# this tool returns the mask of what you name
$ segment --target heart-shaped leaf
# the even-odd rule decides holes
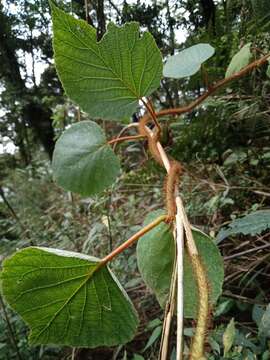
[[[137,247],[137,253],[138,267],[145,282],[154,292],[161,306],[164,307],[168,298],[175,254],[175,244],[170,226],[165,223],[161,223],[142,237],[138,242]],[[210,303],[214,305],[221,293],[224,276],[223,263],[222,258],[217,247],[211,239],[205,234],[200,231],[193,228],[192,232],[202,261],[206,269],[210,288]],[[187,318],[196,318],[198,299],[198,292],[189,257],[185,250],[184,257],[184,316]],[[164,214],[163,210],[158,210],[149,214],[146,219],[145,224],[149,223],[158,216]]]
[[[112,346],[130,341],[134,337],[138,321],[136,312],[126,293],[107,267],[98,268],[99,260],[89,256],[71,252],[45,248],[31,247],[22,250],[4,261],[2,275],[2,287],[4,296],[9,304],[24,320],[31,328],[29,340],[31,344],[50,344],[67,345],[77,347],[85,347]]]
[[[163,70],[164,77],[178,78],[182,78],[190,76],[194,74],[199,71],[202,64],[204,62],[208,59],[213,55],[215,51],[213,47],[208,44],[201,43],[190,47],[182,51],[175,55],[173,55],[168,58]]]
[[[136,110],[139,98],[149,95],[159,87],[162,71],[162,60],[160,52],[151,33],[145,32],[140,38],[139,24],[134,22],[125,24],[122,28],[111,23],[108,27],[108,31],[100,42],[96,42],[96,30],[84,21],[78,20],[59,9],[51,2],[54,38],[53,43],[55,58],[56,68],[67,95],[93,117],[100,117],[106,119],[122,119],[132,115]]]
[[[55,147],[52,164],[55,179],[57,183],[65,189],[71,191],[76,192],[84,196],[93,195],[103,190],[114,182],[120,170],[119,160],[107,143],[103,130],[94,122],[90,121],[83,121],[73,125],[65,131],[58,140]]]
[[[244,45],[239,52],[234,55],[228,67],[226,72],[225,77],[228,77],[239,71],[247,65],[248,65],[252,56],[252,54],[250,50],[251,43],[247,43],[249,44]]]

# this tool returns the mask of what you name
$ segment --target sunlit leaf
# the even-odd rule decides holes
[[[56,143],[53,158],[52,166],[55,180],[60,186],[67,190],[75,192],[85,196],[95,194],[103,190],[112,184],[115,180],[120,170],[119,160],[107,143],[103,130],[94,122],[90,121],[83,121],[73,125],[63,133]]]
[[[2,275],[2,287],[4,296],[9,304],[23,319],[31,328],[29,339],[31,344],[50,344],[67,345],[77,347],[86,347],[111,346],[125,343],[131,340],[135,334],[138,321],[136,313],[127,295],[110,270],[106,267],[98,268],[99,260],[89,256],[71,252],[45,248],[31,247],[22,250],[4,261]]]
[[[100,117],[104,119],[122,119],[133,114],[136,110],[139,98],[149,95],[159,87],[162,74],[162,60],[160,52],[151,34],[147,31],[140,37],[139,24],[134,22],[126,23],[122,28],[110,23],[108,26],[108,30],[100,42],[96,42],[96,30],[82,20],[78,20],[62,11],[51,2],[54,38],[53,43],[56,67],[59,77],[68,96],[93,117]]]
[[[241,49],[238,53],[234,55],[227,69],[225,77],[228,77],[239,71],[247,65],[248,65],[251,59],[252,55],[252,54],[250,50],[251,43],[249,43],[244,46]]]
[[[235,330],[235,326],[234,319],[232,318],[227,327],[223,335],[224,354],[225,357],[227,357],[230,350],[234,342],[236,332]]]
[[[266,309],[261,318],[261,320],[259,324],[259,335],[262,336],[266,337],[270,337],[270,304],[269,304]]]
[[[168,58],[164,67],[163,73],[165,77],[178,78],[182,78],[190,76],[194,74],[199,71],[202,64],[204,62],[211,57],[212,57],[215,51],[211,45],[202,43],[190,47],[182,51],[175,55],[173,55]]]

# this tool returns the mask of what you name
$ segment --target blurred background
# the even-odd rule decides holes
[[[52,177],[51,160],[55,142],[69,124],[89,118],[66,97],[57,76],[53,61],[51,20],[48,2],[44,0],[1,0],[0,5],[0,262],[17,249],[31,245],[48,246],[77,251],[102,257],[138,230],[146,214],[163,206],[163,187],[164,171],[149,158],[144,142],[121,144],[116,150],[121,159],[122,172],[114,186],[95,198],[84,198],[65,192],[54,184]],[[191,223],[208,233],[217,241],[224,257],[225,273],[224,291],[214,312],[208,336],[209,359],[223,359],[223,334],[230,320],[235,319],[235,329],[228,359],[270,359],[269,345],[270,327],[269,287],[270,275],[270,174],[270,79],[266,74],[266,66],[257,69],[240,80],[231,83],[190,113],[168,122],[166,118],[161,119],[164,131],[162,141],[168,152],[184,164],[186,170],[181,189]],[[110,20],[120,25],[128,21],[138,21],[143,29],[152,32],[164,58],[197,43],[210,43],[215,49],[215,54],[195,76],[179,80],[164,79],[152,99],[157,110],[185,105],[201,95],[207,85],[223,78],[232,57],[244,44],[251,43],[253,60],[270,51],[270,0],[164,0],[158,1],[74,0],[57,2],[62,9],[86,21],[97,29],[97,39],[101,39]],[[20,319],[5,303],[0,294],[0,360],[75,359],[124,359],[142,360],[157,358],[163,313],[154,297],[141,280],[137,267],[134,247],[117,257],[112,266],[140,313],[140,327],[136,338],[129,344],[112,349],[80,350],[44,346],[32,348],[27,343],[27,328]],[[116,136],[125,124],[99,120],[109,138]],[[192,333],[192,322],[185,321],[185,341],[188,346]],[[172,360],[175,339],[171,338]]]

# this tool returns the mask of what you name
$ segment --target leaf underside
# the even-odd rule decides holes
[[[32,345],[45,344],[67,345],[77,347],[86,347],[111,346],[128,342],[134,337],[138,321],[136,313],[126,293],[107,267],[103,267],[97,270],[99,259],[71,252],[45,248],[30,247],[22,250],[4,261],[2,275],[2,285],[4,297],[12,308],[18,313],[31,328],[29,340]]]
[[[100,117],[104,119],[122,119],[131,116],[136,110],[139,98],[149,95],[159,87],[162,74],[162,61],[161,54],[151,34],[146,31],[140,38],[139,24],[134,22],[126,23],[122,28],[110,23],[108,26],[108,30],[99,43],[96,39],[96,30],[82,20],[78,20],[59,9],[51,1],[54,39],[53,44],[56,67],[59,76],[67,95],[92,117]]]
[[[251,43],[247,43],[249,44],[244,45],[233,57],[227,69],[225,76],[226,78],[233,75],[235,73],[239,71],[247,65],[248,65],[252,56],[252,54],[250,50]]]
[[[73,125],[65,131],[58,140],[56,144],[53,156],[52,166],[55,180],[60,186],[69,191],[75,192],[85,196],[97,194],[102,191],[113,183],[117,177],[120,171],[120,165],[119,160],[107,143],[103,130],[94,122],[90,121],[83,121]]]
[[[215,50],[211,45],[202,43],[201,44],[197,44],[188,48],[183,50],[177,54],[170,56],[167,61],[164,67],[163,71],[164,77],[178,78],[182,78],[187,77],[193,75],[200,70],[202,63],[208,59],[214,54]]]
[[[145,235],[138,241],[137,248],[137,257],[139,269],[145,282],[154,292],[161,306],[164,307],[168,298],[175,254],[175,245],[172,233],[169,225],[162,223],[156,227]],[[203,264],[207,272],[210,289],[210,303],[214,305],[221,293],[224,276],[223,263],[222,258],[217,247],[210,238],[199,230],[193,229],[193,235]],[[198,294],[197,286],[194,278],[189,256],[185,250],[184,257],[184,314],[185,318],[196,318],[197,314]],[[149,223],[158,216],[165,213],[161,209],[149,214],[146,219],[145,224]]]

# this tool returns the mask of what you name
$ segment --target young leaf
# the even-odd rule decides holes
[[[175,254],[175,246],[170,226],[162,222],[156,227],[145,235],[138,241],[137,248],[137,255],[138,267],[145,282],[154,292],[161,306],[164,307],[168,297],[173,266]],[[224,274],[222,258],[217,247],[210,238],[199,230],[193,229],[193,235],[200,255],[207,272],[209,284],[211,290],[210,295],[211,304],[214,304],[221,293]],[[194,277],[188,254],[185,251],[184,258],[184,314],[186,318],[196,318],[198,298],[197,286]],[[161,209],[149,214],[145,221],[145,225],[153,220],[158,216],[164,213]]]
[[[105,136],[103,131],[95,122],[89,121],[83,121],[73,125],[65,131],[58,140],[55,147],[52,164],[54,176],[57,183],[66,190],[73,191],[85,196],[92,195],[102,191],[114,182],[120,170],[120,166],[119,161],[109,145],[107,145]]]
[[[182,51],[175,55],[169,57],[165,65],[163,70],[163,74],[165,77],[178,78],[182,78],[190,76],[194,74],[199,71],[202,64],[204,62],[208,59],[213,55],[215,51],[213,47],[208,44],[201,43],[190,47]]]
[[[126,293],[107,267],[98,268],[99,260],[95,258],[77,253],[46,248],[31,247],[22,250],[4,261],[2,275],[2,287],[4,296],[8,303],[24,320],[31,328],[29,340],[32,345],[47,344],[67,345],[77,347],[86,347],[111,346],[128,342],[134,337],[138,321],[136,312]]]
[[[229,236],[234,235],[240,234],[247,235],[251,235],[253,236],[262,232],[270,228],[270,210],[260,210],[249,214],[241,218],[236,219],[231,222],[227,228],[221,228],[221,229],[217,236],[217,241],[218,243]]]
[[[53,43],[56,67],[59,77],[68,96],[93,117],[100,117],[104,119],[122,119],[132,115],[136,110],[139,98],[149,95],[159,87],[162,71],[162,61],[161,54],[151,34],[147,32],[140,36],[138,23],[133,22],[127,23],[121,28],[111,23],[108,26],[108,30],[100,42],[96,42],[96,30],[84,21],[78,20],[59,9],[51,2],[54,38]]]
[[[228,77],[239,71],[247,65],[248,65],[252,56],[252,54],[250,50],[251,43],[249,43],[244,46],[241,49],[238,53],[234,55],[228,67],[226,72],[225,77]]]
[[[235,326],[234,319],[232,318],[227,327],[223,335],[224,354],[224,357],[227,357],[230,350],[234,342],[236,332],[235,330]]]

